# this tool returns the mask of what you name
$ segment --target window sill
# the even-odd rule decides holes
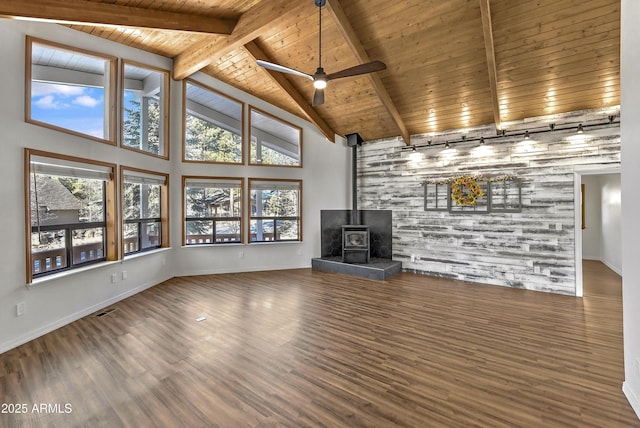
[[[193,248],[216,248],[235,247],[247,245],[244,243],[201,243],[203,244],[198,244],[184,245],[180,247],[184,249]]]
[[[120,260],[116,261],[109,261],[91,264],[91,265],[74,269],[64,271],[57,273],[34,279],[31,283],[26,284],[27,288],[43,285],[47,283],[66,278],[81,273],[89,271],[103,268],[117,264],[121,262]]]
[[[300,240],[295,241],[291,240],[289,241],[268,241],[250,242],[249,245],[268,245],[283,244],[287,245],[296,244],[301,244],[304,242]]]
[[[151,250],[140,252],[133,253],[128,255],[125,255],[122,261],[132,260],[150,255],[156,254],[168,251],[172,248],[170,247],[162,247],[164,248],[159,248]]]
[[[161,248],[141,253],[136,253],[125,257],[124,259],[120,260],[97,263],[86,266],[57,273],[34,279],[31,283],[25,285],[29,288],[36,286],[44,285],[50,282],[66,278],[81,273],[104,268],[125,262],[126,261],[142,257],[149,255],[156,254],[170,250],[172,248],[169,247],[165,248]]]

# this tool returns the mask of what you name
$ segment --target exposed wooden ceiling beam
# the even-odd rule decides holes
[[[326,6],[341,33],[357,59],[361,63],[368,63],[370,59],[354,31],[343,10],[338,0],[327,0]],[[376,72],[368,75],[372,85],[376,93],[396,124],[406,145],[410,145],[410,134],[400,114],[387,91],[381,79]]]
[[[490,0],[479,0],[481,12],[485,49],[487,61],[488,72],[490,87],[494,120],[496,128],[496,132],[499,134],[502,130],[500,105],[498,92],[497,77],[495,54],[493,37],[492,22],[490,8]]]
[[[271,77],[293,100],[303,113],[325,136],[330,142],[335,142],[335,132],[309,103],[306,99],[304,95],[300,93],[286,77],[281,73],[266,69],[264,69]],[[251,55],[257,60],[259,59],[265,61],[274,62],[254,40],[244,45],[244,46]]]
[[[293,2],[289,0],[263,0],[243,14],[234,30],[228,37],[211,37],[190,46],[174,58],[173,79],[181,80],[200,70],[230,52],[241,47],[255,39],[267,30],[277,20],[283,20],[288,15],[296,13],[309,7],[309,3],[301,1]]]
[[[96,2],[84,0],[30,0],[26,1],[6,0],[0,0],[0,16],[19,18],[36,19],[61,23],[74,23],[128,27],[147,28],[221,34],[231,34],[239,19],[210,17],[199,15],[172,12],[136,7]]]

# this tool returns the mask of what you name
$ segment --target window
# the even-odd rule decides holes
[[[115,145],[115,114],[116,96],[115,92],[116,58],[80,50],[27,37],[27,78],[25,107],[27,122],[51,128]]]
[[[301,198],[302,182],[298,180],[283,180],[249,179],[251,216],[250,221],[250,242],[301,241]]]
[[[123,223],[122,228],[122,252],[125,256],[157,248],[169,246],[168,221],[168,175],[133,168],[123,167],[121,169]]]
[[[183,160],[216,163],[243,164],[243,159],[242,143],[243,139],[243,116],[244,104],[221,94],[205,86],[186,80],[184,84],[184,131]]]
[[[242,243],[242,198],[243,178],[237,178],[183,177],[183,178],[183,203],[185,220],[184,225],[184,245],[213,244]]]
[[[294,166],[302,167],[301,149],[302,143],[302,129],[251,107],[250,112],[250,164],[257,165]]]
[[[122,147],[136,150],[163,158],[168,158],[169,75],[167,71],[155,69],[150,67],[127,61],[122,61],[122,113]]]
[[[27,282],[30,283],[35,278],[97,262],[117,259],[115,227],[111,219],[115,218],[115,186],[114,177],[115,165],[101,162],[25,149],[26,164],[29,166],[25,176],[26,205],[27,231],[26,235],[28,252]]]

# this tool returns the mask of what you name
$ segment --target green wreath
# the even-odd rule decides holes
[[[477,199],[483,196],[484,192],[474,178],[470,176],[462,176],[454,180],[451,186],[451,198],[458,206],[473,206],[477,204]]]

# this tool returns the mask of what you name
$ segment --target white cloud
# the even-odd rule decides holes
[[[52,95],[47,95],[37,100],[35,103],[36,106],[43,109],[58,109],[62,107],[60,103],[56,101]]]
[[[100,101],[90,96],[86,95],[82,95],[74,99],[73,103],[84,107],[90,107],[90,108],[94,107],[100,103]]]

